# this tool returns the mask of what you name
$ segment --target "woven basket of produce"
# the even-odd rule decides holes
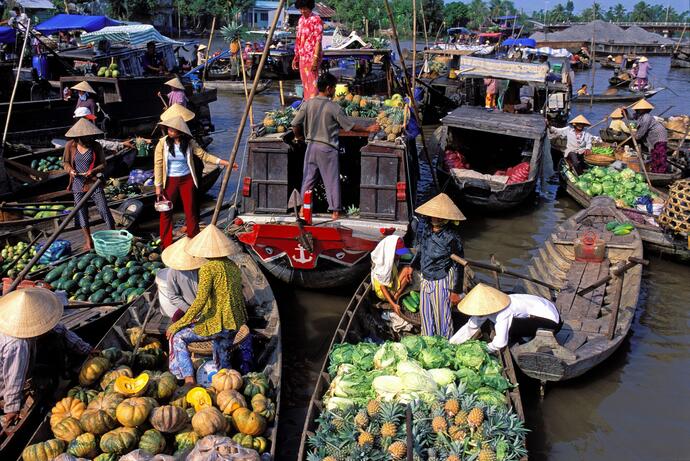
[[[657,219],[659,225],[677,234],[688,235],[690,232],[690,180],[678,180],[671,186],[669,196],[663,210]]]
[[[617,159],[613,156],[594,154],[584,154],[584,160],[588,165],[597,166],[607,166],[614,162]]]

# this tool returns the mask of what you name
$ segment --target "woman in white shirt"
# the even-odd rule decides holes
[[[481,328],[485,321],[489,320],[494,323],[495,335],[488,347],[490,351],[497,351],[524,337],[533,337],[538,329],[545,329],[557,331],[560,329],[560,317],[556,306],[550,301],[542,297],[526,294],[517,294],[507,295],[496,289],[480,283],[471,290],[458,305],[458,309],[465,314],[471,316],[469,320],[451,339],[451,343],[462,343],[472,338]]]

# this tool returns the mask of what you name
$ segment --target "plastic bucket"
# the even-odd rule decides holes
[[[126,256],[130,252],[132,243],[133,235],[125,230],[103,230],[92,233],[92,237],[94,244],[95,252],[100,256],[112,256],[119,257]]]
[[[304,97],[304,89],[302,84],[296,84],[295,87],[295,93],[298,98],[301,99]]]

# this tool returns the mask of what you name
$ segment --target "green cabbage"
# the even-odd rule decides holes
[[[408,356],[406,347],[399,343],[391,342],[387,342],[383,345],[382,345],[374,355],[373,363],[376,369],[385,369],[396,365],[400,360],[406,360]]]
[[[410,335],[405,337],[401,339],[401,343],[405,346],[408,352],[409,356],[416,357],[425,347],[425,343],[423,339],[419,336],[414,335]]]
[[[326,400],[326,409],[330,411],[342,411],[355,404],[353,400],[345,398],[335,397],[331,397]]]
[[[384,400],[389,401],[395,399],[396,395],[403,390],[403,383],[402,379],[396,376],[384,375],[375,378],[372,382],[372,386],[377,395]]]
[[[593,183],[595,184],[592,184],[590,190],[593,195],[598,195],[602,194],[603,190],[602,184],[597,183]]]
[[[438,368],[445,367],[448,363],[446,357],[441,350],[435,349],[425,349],[421,351],[418,357],[419,362],[425,369]]]
[[[465,387],[467,391],[471,392],[481,387],[482,383],[482,379],[480,375],[472,369],[464,367],[462,367],[456,371],[456,375],[458,379]]]
[[[399,378],[402,380],[402,387],[405,392],[435,392],[437,389],[437,385],[435,381],[428,376],[416,373],[406,373]]]
[[[508,404],[504,394],[493,389],[488,387],[481,387],[475,391],[475,396],[476,394],[478,400],[485,403],[490,406],[500,407],[504,407]]]
[[[482,381],[485,386],[492,388],[500,392],[504,392],[510,388],[511,388],[510,382],[501,375],[485,375],[482,377]]]
[[[445,368],[437,368],[428,370],[428,372],[431,376],[433,380],[437,385],[441,386],[445,386],[454,382],[456,377],[452,370]]]
[[[416,373],[423,374],[427,371],[415,362],[410,360],[405,360],[398,363],[396,368],[396,372],[397,376],[401,376],[407,373]]]
[[[455,360],[457,364],[477,370],[479,370],[487,356],[484,347],[480,341],[471,340],[457,346]]]
[[[629,180],[633,180],[636,176],[636,172],[630,168],[626,168],[620,172],[620,174],[621,178],[627,181]]]

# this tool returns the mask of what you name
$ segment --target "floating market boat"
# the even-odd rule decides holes
[[[607,223],[614,221],[621,223],[627,222],[627,218],[608,197],[595,197],[587,209],[581,211],[560,225],[534,257],[529,267],[529,275],[558,287],[555,303],[564,324],[558,333],[539,329],[534,339],[522,344],[516,344],[509,348],[518,366],[525,374],[542,382],[568,380],[581,375],[603,362],[619,347],[630,330],[637,306],[641,285],[643,248],[639,233],[635,230],[626,235],[617,235],[607,229]],[[602,262],[576,260],[578,242],[589,234],[605,243],[605,254]],[[525,292],[551,299],[549,288],[525,280]],[[604,279],[611,274],[610,280]]]
[[[449,345],[445,339],[436,337],[405,336],[409,333],[400,334],[392,329],[390,320],[384,320],[381,309],[376,306],[371,290],[371,279],[367,276],[355,292],[340,320],[321,368],[313,394],[308,407],[297,460],[304,461],[314,458],[312,452],[319,449],[319,445],[329,441],[322,432],[321,424],[329,424],[332,418],[338,419],[343,410],[353,418],[355,411],[345,410],[351,403],[344,402],[356,398],[345,390],[355,393],[356,383],[347,383],[339,390],[333,386],[344,379],[355,379],[351,370],[341,376],[341,367],[354,368],[371,360],[371,356],[367,357],[360,351],[354,352],[350,362],[341,360],[337,363],[332,362],[341,348],[366,347],[370,349],[369,354],[374,354],[374,370],[367,373],[375,375],[381,373],[377,368],[376,362],[382,350],[380,345],[382,341],[402,341],[392,344],[394,348],[403,345],[406,368],[417,369],[433,366],[419,357],[413,358],[413,351],[406,345],[418,343],[433,353],[434,344],[443,344],[439,347],[463,347],[484,349],[477,343],[471,344],[467,343],[461,346]],[[391,418],[387,422],[393,424],[392,439],[388,444],[396,439],[402,443],[402,447],[396,447],[402,452],[407,453],[408,459],[412,458],[412,451],[415,451],[414,459],[425,459],[428,454],[424,445],[419,440],[408,437],[405,443],[405,436],[410,423],[406,423],[403,409],[401,419],[389,414],[383,418]],[[370,443],[367,448],[367,441],[358,437],[361,431],[367,432],[369,421],[378,417],[375,411],[370,412],[369,402],[363,411],[363,422],[358,419],[352,422],[345,417],[343,434],[347,434],[351,424],[358,432],[353,432],[351,444],[364,445],[363,457],[374,444]],[[514,411],[514,426],[520,425],[519,421],[524,421],[524,413],[519,390],[516,386],[506,390],[505,394],[500,394],[502,403]],[[498,360],[502,375],[507,382],[517,385],[515,372],[511,356],[508,350],[504,349]],[[411,421],[415,421],[420,411],[428,421],[435,415],[429,410],[421,410],[414,401],[410,405]],[[527,459],[527,453],[523,446],[506,459]],[[469,443],[470,431],[474,435],[474,430],[463,426],[459,429],[468,430],[462,437],[458,436],[455,440],[462,440],[466,436]],[[460,378],[467,392],[470,392],[471,383]],[[453,433],[459,427],[448,427],[444,421],[444,426]],[[520,443],[524,436],[517,434],[515,442]],[[415,431],[415,437],[423,437],[424,432]],[[454,411],[451,405],[445,408],[450,412]],[[449,366],[446,358],[441,366]],[[380,425],[381,431],[388,431],[390,427],[385,429]],[[406,459],[404,455],[393,459]],[[444,459],[438,450],[439,459]],[[434,394],[438,400],[440,394]],[[440,444],[436,448],[441,451]],[[396,354],[401,352],[396,348]],[[338,449],[344,448],[338,444]],[[335,428],[340,427],[336,422]],[[418,331],[417,327],[412,331]],[[458,422],[461,426],[464,422]]]
[[[241,253],[230,257],[241,267],[243,278],[243,291],[249,317],[248,325],[252,335],[256,370],[260,371],[261,375],[256,375],[257,379],[266,378],[274,405],[266,408],[274,414],[264,434],[269,440],[270,447],[265,447],[270,459],[275,459],[276,452],[281,396],[282,357],[281,328],[278,308],[269,284],[259,268],[247,254]],[[119,318],[96,345],[97,349],[103,351],[102,355],[132,355],[133,346],[130,333],[143,330],[146,338],[142,344],[147,344],[135,355],[135,370],[163,368],[166,356],[164,352],[154,352],[155,356],[161,356],[152,364],[146,364],[138,355],[153,355],[147,349],[151,350],[160,347],[167,349],[165,333],[170,323],[170,319],[162,315],[154,291],[150,295],[137,299]],[[54,437],[49,418],[44,411],[38,416],[44,418],[28,443],[31,444],[45,441]],[[191,343],[190,350],[196,358],[210,357],[211,353],[210,343]],[[183,402],[190,386],[178,388],[175,384],[176,389],[170,397],[162,397],[160,391],[155,397],[162,401],[181,397]],[[175,441],[175,450],[183,449],[181,442]],[[168,447],[173,443],[173,437],[168,435]],[[245,378],[245,383],[254,382],[251,376]],[[196,441],[195,437],[187,447],[191,448]],[[66,393],[64,388],[61,395],[55,396],[59,399]],[[186,409],[188,403],[184,402],[179,404]],[[131,450],[138,448],[135,443]],[[245,393],[249,392],[245,385]],[[259,382],[258,386],[265,386]]]
[[[538,114],[511,114],[499,111],[491,112],[479,107],[463,106],[442,119],[443,126],[437,129],[434,136],[438,142],[438,154],[444,161],[438,163],[441,172],[463,202],[491,210],[501,210],[517,207],[535,192],[537,182],[541,175],[546,135],[546,124],[543,116]]]
[[[667,232],[656,223],[655,216],[646,212],[630,208],[618,208],[626,216],[626,220],[632,222],[635,226],[647,250],[647,255],[656,253],[660,255],[667,255],[674,259],[684,262],[690,261],[690,249],[686,240]],[[566,192],[579,204],[584,207],[589,207],[592,201],[592,197],[588,195],[581,189],[577,186],[573,172],[564,168],[560,171],[562,180],[565,184]]]
[[[576,94],[571,100],[577,104],[585,104],[590,102],[603,103],[630,102],[636,101],[643,98],[649,99],[664,89],[665,88],[660,88],[651,90],[643,92],[621,92],[613,94],[602,94],[590,96],[591,95],[577,96]]]
[[[672,54],[670,68],[690,68],[690,44],[685,46],[680,46],[675,48]]]
[[[206,88],[214,89],[235,94],[245,95],[245,83],[241,80],[227,80],[219,79],[217,80],[207,80],[205,84],[204,84]],[[272,84],[272,80],[268,79],[262,79],[259,83],[256,89],[256,94],[262,93],[270,88]],[[251,91],[251,81],[247,80],[247,92]]]

